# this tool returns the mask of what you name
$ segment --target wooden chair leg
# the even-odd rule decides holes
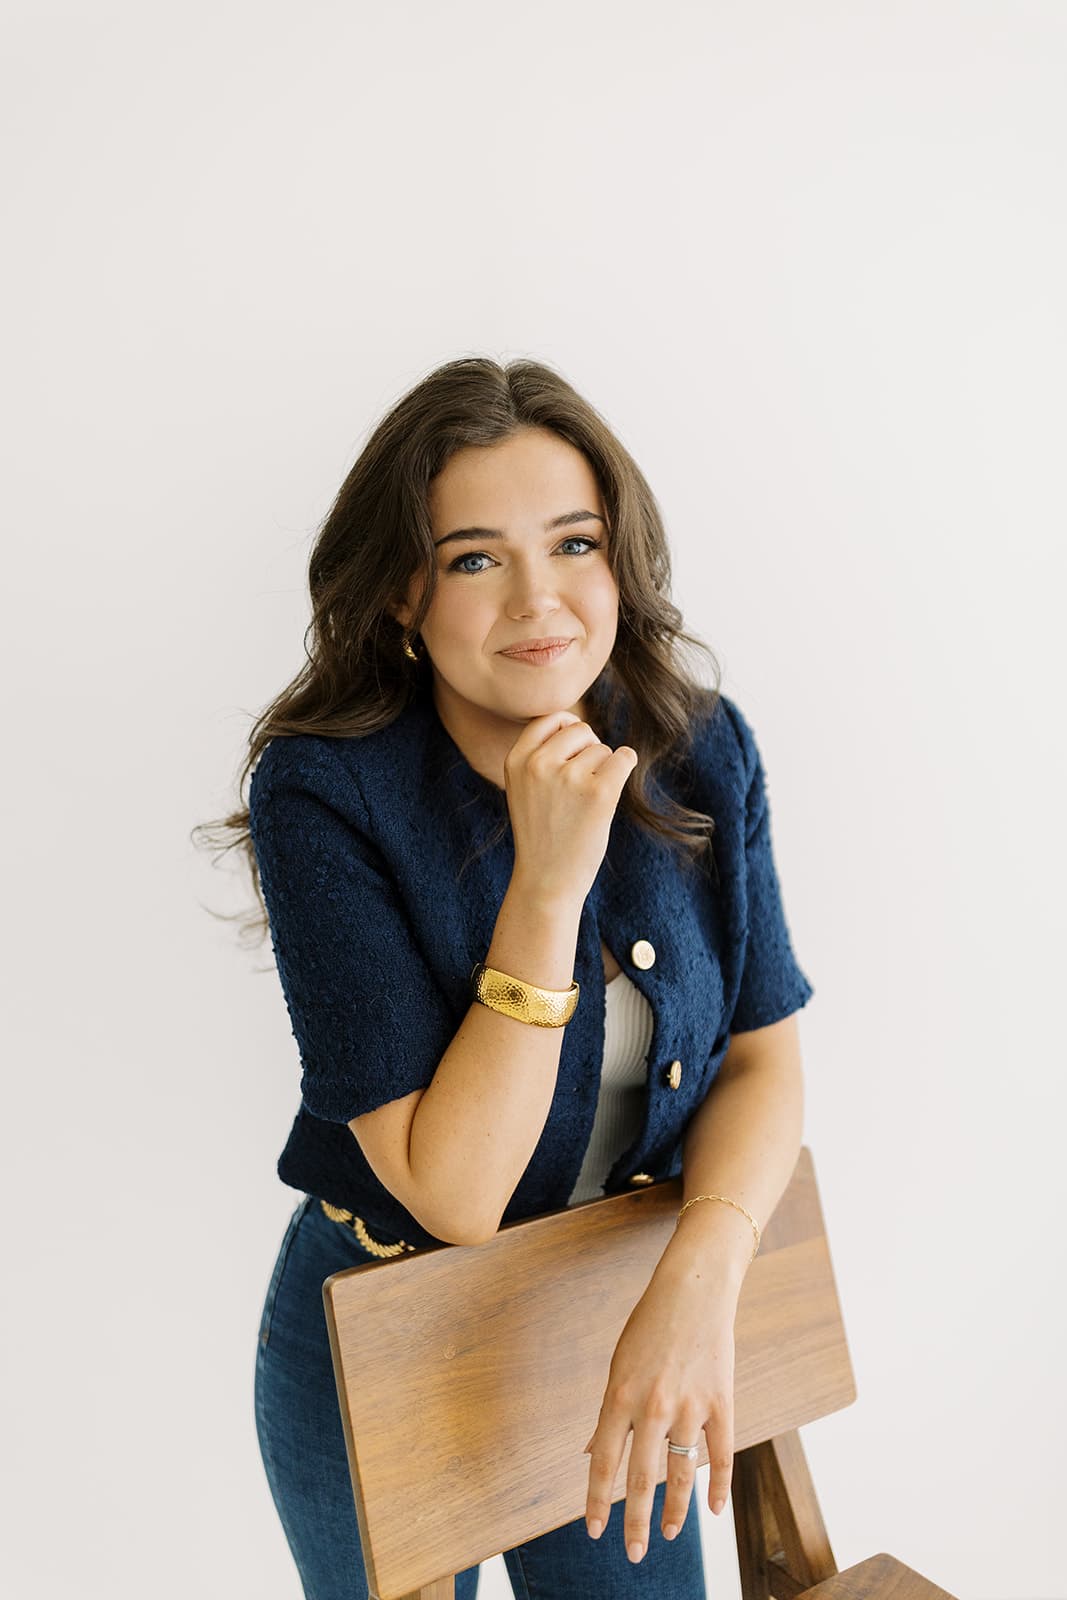
[[[757,1445],[735,1452],[731,1486],[731,1501],[733,1512],[742,1600],[771,1600],[767,1552],[768,1542],[764,1514],[764,1504],[758,1458],[765,1445]]]
[[[795,1595],[838,1573],[798,1433],[793,1431],[735,1454],[731,1499],[734,1511],[742,1600],[794,1600]]]
[[[403,1598],[403,1600],[454,1600],[455,1588],[455,1582],[454,1577],[447,1577],[423,1586]]]

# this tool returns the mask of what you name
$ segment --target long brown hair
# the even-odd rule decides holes
[[[411,577],[422,571],[426,581],[409,632],[417,636],[436,589],[436,565],[428,503],[428,487],[457,449],[501,443],[526,426],[548,429],[584,453],[598,480],[612,537],[608,549],[620,601],[613,654],[588,695],[591,723],[599,734],[621,707],[621,732],[614,742],[632,745],[640,758],[619,800],[619,811],[696,859],[708,853],[715,819],[678,803],[660,789],[656,775],[685,757],[696,719],[714,710],[721,676],[716,658],[702,640],[684,630],[682,614],[670,599],[670,559],[660,509],[640,469],[600,415],[563,377],[541,362],[519,358],[504,365],[481,356],[444,363],[416,384],[378,423],[342,484],[311,550],[308,573],[312,618],[304,637],[306,663],[254,722],[237,779],[238,806],[229,816],[193,827],[191,840],[221,856],[236,848],[245,858],[258,905],[242,922],[242,936],[260,944],[269,929],[243,792],[260,754],[270,739],[300,734],[352,737],[376,732],[399,716],[431,669],[424,651],[416,663],[403,652],[404,631],[389,609],[406,595]],[[713,686],[703,687],[680,659],[686,649],[703,654],[711,664]]]

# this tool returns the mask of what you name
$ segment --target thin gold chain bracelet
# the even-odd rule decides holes
[[[749,1221],[754,1231],[755,1241],[749,1263],[754,1259],[760,1247],[761,1237],[761,1231],[754,1217],[743,1205],[727,1196],[716,1194],[703,1194],[694,1196],[683,1205],[679,1211],[676,1221],[676,1228],[682,1216],[689,1206],[700,1200],[720,1200],[732,1206],[743,1214]]]

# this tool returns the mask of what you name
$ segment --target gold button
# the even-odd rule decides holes
[[[682,1074],[682,1063],[677,1059],[671,1062],[668,1073],[667,1081],[671,1090],[677,1090],[680,1085]]]
[[[655,964],[656,954],[654,947],[649,941],[642,939],[635,942],[631,948],[631,961],[638,969],[647,970]]]
[[[655,1182],[654,1176],[643,1172],[632,1174],[628,1181],[632,1185],[642,1185]]]

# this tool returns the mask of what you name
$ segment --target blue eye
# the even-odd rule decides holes
[[[462,563],[474,559],[487,559],[484,552],[470,552],[457,558],[450,563],[448,571],[462,571],[473,575],[470,570],[462,567]]]
[[[449,564],[448,570],[462,573],[466,575],[474,575],[486,569],[480,568],[472,570],[464,567],[462,563],[475,559],[485,558],[489,559],[486,552],[472,551],[458,557]],[[601,548],[602,542],[585,536],[570,536],[561,543],[566,544],[582,544],[590,548],[572,553],[577,556],[583,556]]]

